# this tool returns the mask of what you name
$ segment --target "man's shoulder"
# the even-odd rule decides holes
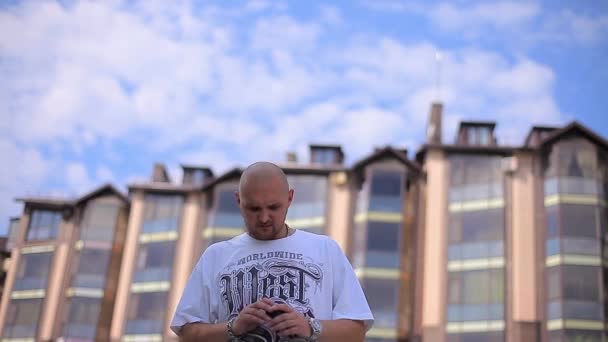
[[[211,244],[205,249],[204,254],[214,254],[221,253],[227,250],[234,249],[235,245],[241,243],[242,238],[242,234],[234,237],[230,239],[221,241],[218,241]]]
[[[303,230],[299,230],[299,236],[301,240],[305,240],[310,243],[319,244],[324,244],[330,247],[337,246],[337,244],[333,239],[326,235],[313,233]]]

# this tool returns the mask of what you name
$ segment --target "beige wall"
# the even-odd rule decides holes
[[[536,242],[535,237],[535,220],[534,189],[533,160],[531,154],[521,153],[516,156],[517,160],[517,170],[512,176],[512,232],[512,239],[511,243],[512,249],[512,279],[510,279],[513,292],[512,300],[513,316],[513,321],[533,321],[538,320],[536,305],[536,294],[538,271],[535,266],[537,265],[535,255]]]
[[[11,259],[3,291],[3,295],[0,302],[0,337],[4,332],[4,327],[6,320],[6,315],[11,297],[12,290],[20,260],[20,250],[23,244],[30,218],[30,210],[25,210],[19,221],[19,227],[13,249],[11,252]]]
[[[111,340],[118,340],[121,338],[124,328],[127,310],[127,305],[130,292],[130,287],[137,250],[139,233],[143,214],[144,197],[142,191],[135,191],[132,196],[131,208],[124,248],[118,284],[110,334]]]
[[[53,336],[54,323],[62,317],[57,317],[57,310],[60,300],[63,300],[65,292],[63,285],[67,267],[69,245],[67,241],[61,241],[58,245],[55,251],[52,265],[50,271],[47,288],[45,302],[39,325],[39,340],[50,340]],[[71,227],[67,230],[71,231],[73,227],[73,223],[68,223]]]
[[[201,240],[198,221],[200,209],[200,194],[192,193],[187,196],[185,203],[182,222],[176,247],[176,253],[174,263],[173,279],[169,295],[165,335],[172,336],[176,335],[170,330],[169,326],[185,285],[194,265],[192,263],[194,253],[197,240]]]
[[[438,150],[428,149],[426,157],[426,162],[424,166],[427,178],[427,185],[425,221],[424,263],[422,324],[425,329],[442,328],[444,321],[444,307],[446,292],[446,239],[447,211],[448,165],[443,152]]]
[[[2,298],[1,297],[0,312],[0,337],[4,332],[4,327],[6,320],[6,315],[8,308],[10,302],[12,289],[15,279],[20,258],[20,249],[14,248],[12,252],[10,265],[5,282],[5,285]]]
[[[331,173],[328,180],[329,202],[328,213],[327,234],[336,241],[346,254],[348,246],[349,229],[351,212],[351,193],[348,184],[348,178],[345,172]]]

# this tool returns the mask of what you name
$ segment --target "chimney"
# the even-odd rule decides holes
[[[165,165],[161,163],[155,163],[154,166],[152,177],[152,182],[154,182],[171,183],[170,178],[167,172]]]
[[[294,152],[287,152],[286,157],[288,163],[297,163],[297,154]]]
[[[426,142],[429,144],[442,144],[442,120],[443,104],[439,102],[433,102],[431,108],[429,115],[429,119],[427,127],[427,137]]]

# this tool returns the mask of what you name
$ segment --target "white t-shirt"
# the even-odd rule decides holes
[[[349,262],[335,241],[325,236],[297,230],[291,236],[276,240],[264,241],[256,240],[244,233],[230,240],[213,244],[206,249],[196,265],[188,281],[173,318],[171,328],[176,332],[185,324],[193,322],[214,323],[225,322],[231,317],[238,314],[242,308],[264,297],[288,304],[305,315],[322,320],[350,319],[364,321],[367,329],[373,325],[373,317],[359,282]]]

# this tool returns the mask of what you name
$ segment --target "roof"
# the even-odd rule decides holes
[[[608,142],[604,138],[599,135],[578,122],[574,121],[562,128],[556,130],[551,133],[541,142],[541,146],[547,146],[551,145],[560,139],[571,134],[577,133],[581,134],[589,139],[595,143],[608,150]]]
[[[481,145],[456,145],[434,144],[424,144],[418,151],[416,154],[416,160],[420,163],[424,158],[424,156],[429,149],[439,149],[451,153],[476,154],[486,154],[507,156],[520,151],[531,151],[534,149],[523,146],[501,146],[491,145],[487,146]]]
[[[129,198],[124,194],[118,190],[110,183],[107,183],[90,192],[76,199],[75,204],[80,204],[105,193],[110,193],[117,196],[120,199],[126,204],[130,203]]]
[[[352,171],[357,171],[374,162],[384,158],[393,158],[399,161],[411,169],[416,171],[420,171],[421,169],[420,165],[417,163],[408,159],[407,154],[401,151],[390,146],[387,146],[383,148],[376,151],[370,155],[356,162],[352,167]]]
[[[180,166],[182,169],[191,170],[203,170],[213,174],[213,173],[212,169],[208,166],[204,165],[198,165],[184,164],[180,164]]]
[[[243,171],[243,169],[239,167],[235,167],[226,172],[222,175],[216,178],[205,184],[202,188],[203,191],[206,191],[212,188],[216,185],[218,184],[234,178],[239,178]]]
[[[550,126],[533,126],[530,130],[524,141],[524,145],[528,146],[530,143],[530,139],[531,139],[534,132],[541,131],[554,131],[560,129],[560,127]]]
[[[184,193],[201,190],[201,185],[189,185],[177,184],[161,182],[151,182],[149,183],[132,183],[128,185],[129,191],[138,190],[148,190],[156,192],[167,193]]]
[[[19,197],[14,200],[28,204],[40,205],[53,207],[58,208],[69,207],[74,205],[76,201],[62,198],[42,197]]]
[[[494,121],[461,121],[459,127],[461,128],[464,126],[482,126],[486,127],[488,126],[492,128],[495,128],[496,124]]]

